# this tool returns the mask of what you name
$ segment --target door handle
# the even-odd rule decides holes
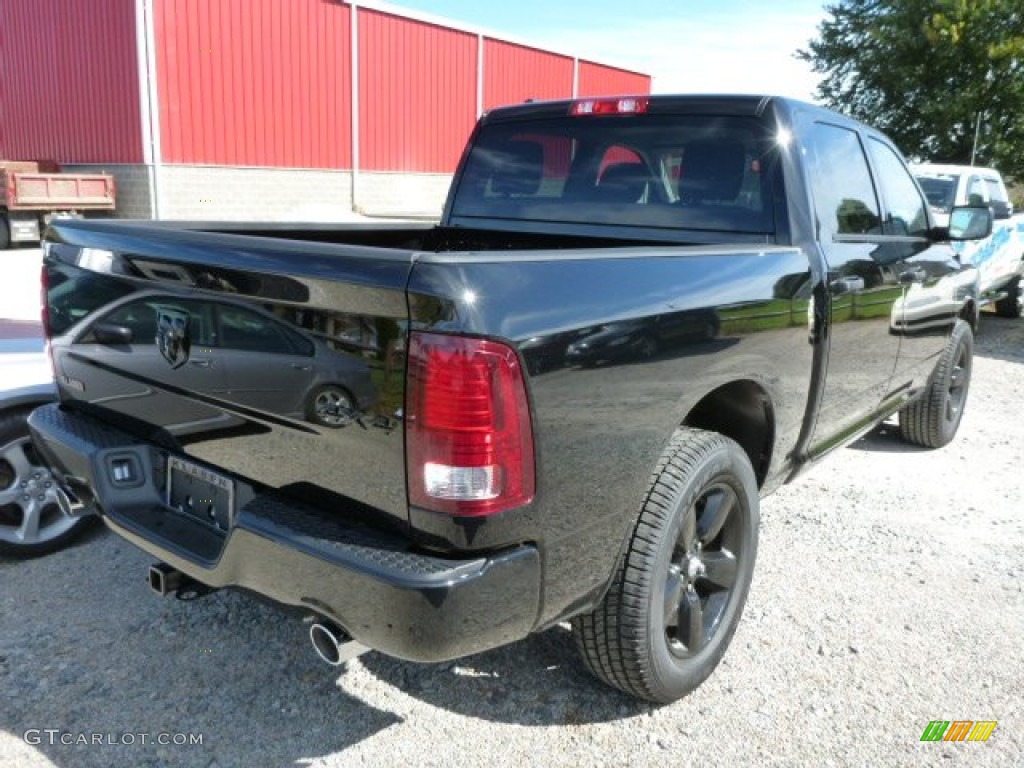
[[[832,294],[837,295],[855,292],[864,290],[865,286],[865,282],[863,278],[854,276],[845,276],[828,283]]]
[[[304,371],[308,371],[312,369],[312,365],[304,364],[292,363],[291,368],[298,370]]]
[[[899,274],[899,280],[901,284],[920,283],[924,282],[927,276],[926,271],[921,267],[913,267]]]
[[[189,361],[192,366],[203,368],[207,368],[211,367],[211,361],[208,359],[203,359],[193,359]]]

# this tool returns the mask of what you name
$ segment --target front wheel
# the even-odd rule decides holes
[[[27,425],[28,409],[0,414],[0,554],[18,557],[32,557],[50,553],[67,545],[92,522],[92,518],[71,518],[63,513],[57,503],[56,482],[47,466],[38,456],[31,441]]]
[[[907,442],[930,448],[943,447],[953,439],[958,429],[966,403],[971,377],[973,358],[973,334],[969,324],[963,320],[957,320],[952,334],[923,395],[899,411],[899,424],[901,437]]]
[[[750,585],[757,546],[759,516],[758,487],[748,457],[736,442],[719,434],[687,428],[677,432],[652,475],[646,499],[606,596],[593,612],[575,617],[572,623],[577,646],[587,667],[601,680],[632,695],[658,703],[674,702],[699,686],[716,668],[736,630]]]

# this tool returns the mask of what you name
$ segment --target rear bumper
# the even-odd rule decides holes
[[[86,416],[50,404],[36,409],[28,421],[36,444],[68,487],[79,496],[92,494],[100,504],[104,520],[110,529],[155,557],[210,587],[241,587],[286,605],[297,606],[336,621],[361,644],[399,658],[420,661],[441,661],[493,648],[527,636],[537,621],[540,596],[540,561],[537,549],[526,545],[484,556],[455,559],[417,553],[403,538],[347,521],[343,511],[328,511],[260,492],[239,495],[244,500],[228,530],[221,531],[189,515],[172,510],[162,503],[160,451]],[[127,457],[136,463],[140,475],[131,483],[116,487],[109,467]]]

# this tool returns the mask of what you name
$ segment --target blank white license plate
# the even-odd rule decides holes
[[[200,465],[175,457],[169,457],[167,467],[167,505],[180,512],[197,518],[222,530],[228,530],[233,517],[234,485],[231,480]]]

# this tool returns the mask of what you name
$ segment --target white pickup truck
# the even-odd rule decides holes
[[[939,226],[948,226],[949,213],[954,205],[982,204],[990,206],[994,220],[993,231],[987,239],[956,243],[955,247],[961,260],[978,268],[980,304],[993,304],[997,315],[1014,318],[1021,316],[1021,277],[1024,273],[1024,214],[1015,214],[1001,175],[994,169],[974,166],[927,164],[910,166],[928,200],[934,222]]]

